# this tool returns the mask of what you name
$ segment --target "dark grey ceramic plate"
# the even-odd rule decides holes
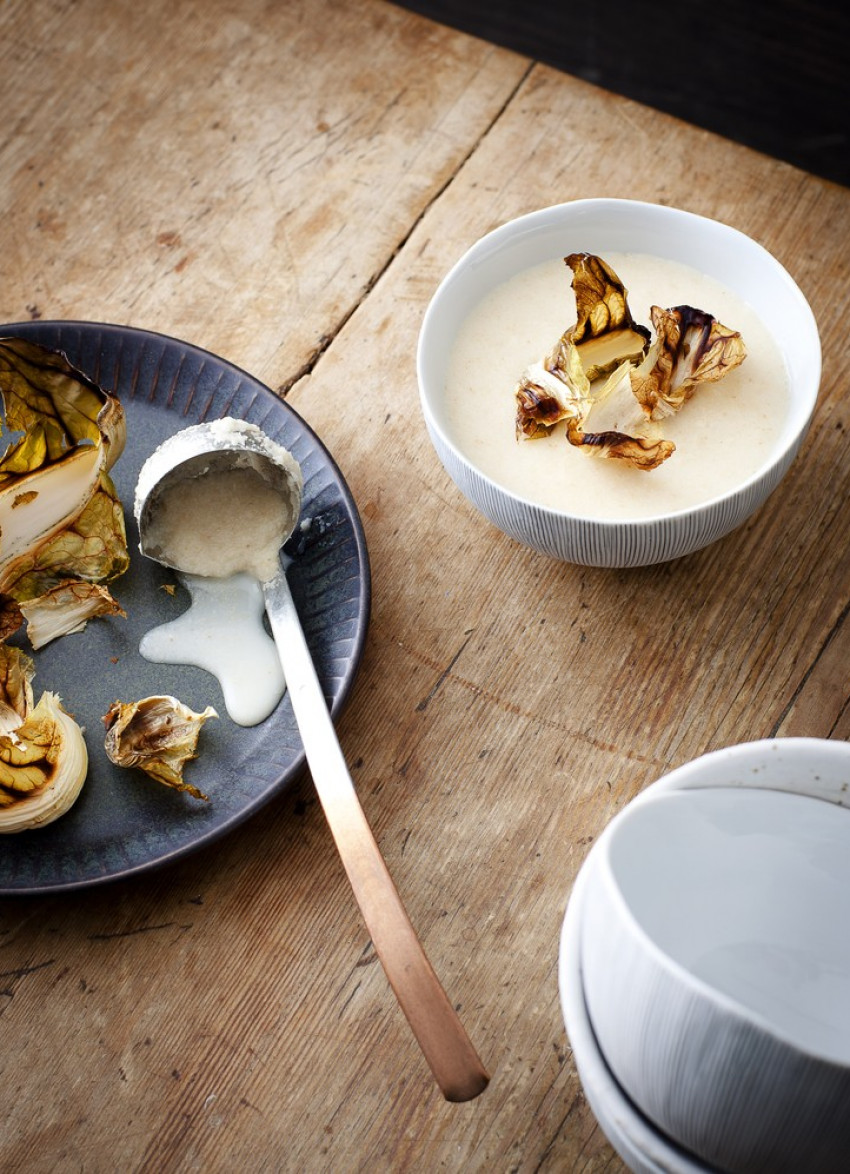
[[[220,358],[172,338],[126,327],[74,322],[34,322],[0,327],[0,335],[17,335],[60,350],[83,372],[120,396],[128,418],[128,444],[112,474],[125,506],[132,566],[112,589],[128,616],[93,620],[83,632],[66,636],[36,653],[35,695],[46,689],[57,692],[85,730],[91,767],[80,798],[68,814],[42,830],[0,837],[0,894],[42,893],[91,885],[161,865],[219,837],[253,814],[289,784],[304,765],[303,750],[287,695],[265,723],[242,729],[228,719],[216,679],[196,668],[148,664],[136,651],[142,633],[185,609],[189,601],[180,587],[174,597],[161,587],[175,581],[169,571],[139,556],[132,503],[138,473],[145,459],[163,439],[187,425],[228,415],[252,421],[291,451],[301,465],[305,481],[302,518],[311,522],[290,541],[290,584],[331,710],[336,716],[351,689],[361,657],[369,619],[371,586],[367,551],[362,526],[353,499],[333,459],[304,421],[264,385]],[[137,772],[112,767],[103,750],[102,716],[114,700],[131,701],[151,693],[172,693],[197,710],[211,703],[222,717],[204,725],[198,759],[188,764],[185,777],[211,797],[207,804],[168,789]]]

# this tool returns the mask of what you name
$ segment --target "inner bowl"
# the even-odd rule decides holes
[[[847,809],[850,747],[805,738],[748,744],[709,755],[656,784],[614,819],[594,848],[594,866],[585,889],[581,933],[582,978],[589,1017],[606,1063],[634,1103],[665,1133],[705,1161],[731,1172],[842,1171],[850,1145],[850,942],[845,930],[850,916],[850,813]]]
[[[821,371],[820,343],[812,312],[790,275],[761,245],[729,226],[681,210],[626,200],[594,199],[553,206],[510,221],[481,238],[458,262],[440,284],[426,312],[420,333],[417,360],[421,404],[429,435],[446,470],[470,502],[508,535],[539,551],[571,562],[618,567],[647,564],[685,555],[723,536],[744,521],[771,494],[800,448],[815,406]],[[516,449],[507,449],[492,466],[482,454],[481,436],[494,427],[493,412],[482,412],[475,443],[459,432],[447,389],[454,348],[465,324],[498,287],[544,262],[556,262],[573,252],[643,255],[688,266],[746,305],[773,348],[789,385],[780,421],[771,421],[775,435],[759,464],[717,493],[709,482],[698,500],[683,507],[669,504],[660,491],[646,516],[600,516],[594,484],[583,500],[545,501],[516,486],[514,475]],[[640,479],[668,473],[679,453],[654,473],[622,468],[621,461],[592,459],[574,449],[568,456],[606,467],[606,479],[631,477],[631,486],[650,485]],[[571,323],[568,314],[570,273],[563,270],[564,308],[555,337],[545,336],[544,352]],[[523,370],[510,368],[505,396],[512,414],[512,389]],[[568,447],[563,437],[519,442],[527,446],[556,444]],[[648,305],[631,304],[637,321],[648,323]],[[508,319],[500,335],[511,338],[520,326]],[[512,427],[499,423],[501,444]],[[628,288],[628,275],[619,274]]]
[[[850,923],[850,813],[806,796],[769,791],[716,789],[666,795],[628,812],[606,845],[611,883],[648,949],[657,949],[676,967],[705,986],[706,998],[728,998],[736,1011],[751,1015],[766,1029],[794,1047],[850,1068],[850,936],[836,930]]]

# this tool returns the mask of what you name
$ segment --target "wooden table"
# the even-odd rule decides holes
[[[0,11],[3,124],[0,319],[75,318],[128,323],[182,337],[245,367],[294,404],[335,454],[361,510],[373,565],[373,618],[362,667],[338,730],[369,819],[428,953],[493,1076],[483,1097],[456,1107],[442,1101],[375,959],[308,777],[223,841],[164,869],[78,894],[6,899],[0,908],[0,1006],[4,1108],[2,1171],[225,1170],[622,1170],[583,1097],[559,1011],[556,966],[559,928],[573,879],[595,837],[622,806],[662,773],[714,747],[771,735],[849,736],[850,562],[848,531],[847,289],[850,278],[850,192],[378,0],[188,1],[7,0]],[[671,564],[621,573],[558,564],[520,547],[483,522],[461,498],[431,450],[418,408],[414,353],[422,314],[439,278],[477,237],[506,219],[553,202],[612,195],[672,204],[729,222],[763,242],[796,277],[819,319],[825,358],[821,401],[803,453],[770,503],[739,531],[705,551]]]

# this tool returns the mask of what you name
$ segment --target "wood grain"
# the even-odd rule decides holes
[[[527,68],[522,59],[411,17],[388,5],[327,2],[274,4],[258,0],[139,4],[118,0],[104,14],[95,0],[5,4],[4,43],[15,50],[15,79],[6,71],[2,81],[4,110],[3,181],[6,250],[0,315],[7,322],[35,315],[117,321],[163,330],[222,353],[272,384],[284,386],[308,366],[376,278],[424,206],[437,195]]]
[[[365,810],[424,947],[493,1078],[486,1094],[466,1106],[443,1103],[375,959],[308,779],[218,845],[151,875],[70,896],[6,900],[0,910],[0,1071],[7,1094],[0,1157],[2,1170],[622,1171],[581,1092],[559,1008],[556,963],[560,923],[575,873],[607,820],[658,775],[713,747],[779,733],[847,738],[848,552],[844,306],[836,294],[850,274],[850,193],[771,159],[377,1],[275,5],[253,0],[139,6],[45,3],[3,7],[4,42],[17,46],[0,81],[9,118],[0,156],[4,199],[2,316],[105,318],[177,334],[242,364],[286,394],[333,451],[361,509],[373,565],[374,613],[360,676],[338,732]],[[825,357],[822,397],[805,449],[778,491],[750,523],[711,548],[672,564],[624,573],[561,565],[522,548],[482,521],[460,497],[431,450],[418,408],[414,358],[420,319],[439,279],[477,236],[505,219],[553,202],[603,194],[666,202],[728,221],[764,242],[797,278],[819,318]]]

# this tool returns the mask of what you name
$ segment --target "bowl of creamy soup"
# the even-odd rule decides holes
[[[731,226],[680,210],[627,200],[591,199],[545,208],[504,224],[477,241],[444,278],[428,306],[420,332],[417,365],[421,404],[429,436],[449,476],[474,507],[509,536],[549,556],[584,565],[629,567],[665,561],[691,553],[727,535],[761,506],[777,486],[801,448],[815,408],[821,373],[821,348],[815,319],[803,294],[783,266],[764,247]]]

